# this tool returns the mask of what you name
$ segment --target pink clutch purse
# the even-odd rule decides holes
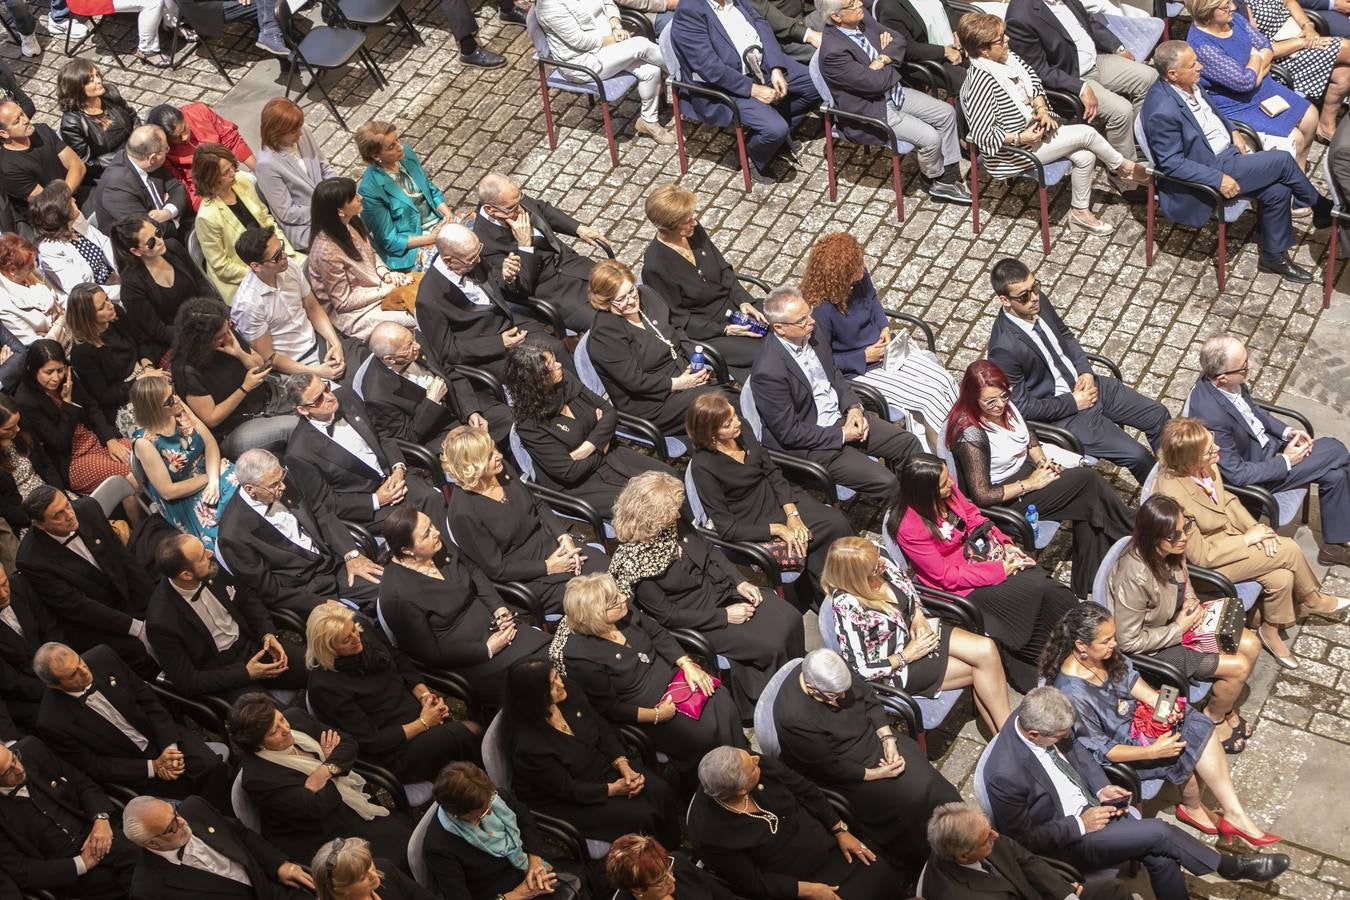
[[[691,719],[698,720],[709,696],[688,683],[684,672],[681,668],[672,679],[664,696],[674,703],[678,712]],[[722,683],[717,677],[711,675],[714,690]]]

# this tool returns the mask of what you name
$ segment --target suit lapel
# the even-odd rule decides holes
[[[1066,42],[1073,44],[1073,40],[1059,19],[1047,5],[1039,0],[1033,0],[1032,8],[1038,11],[1041,19],[1057,34]]]

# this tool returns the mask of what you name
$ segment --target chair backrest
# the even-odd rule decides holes
[[[1133,128],[1136,141],[1147,162],[1151,167],[1154,163],[1154,159],[1148,144],[1144,119],[1143,117],[1136,117]]]
[[[898,523],[894,522],[892,512],[888,509],[883,517],[881,528],[882,544],[883,548],[894,564],[902,571],[908,571],[908,562],[897,540]]]
[[[1142,504],[1154,493],[1155,487],[1160,471],[1160,464],[1155,464],[1141,487],[1139,502]]]
[[[532,6],[526,15],[526,29],[535,50],[536,58],[542,57],[546,58],[550,56],[548,38],[538,20],[536,9]]]
[[[590,332],[586,332],[579,340],[574,351],[574,362],[578,377],[586,388],[596,394],[608,399],[607,391],[589,355],[588,346]]]
[[[364,360],[357,369],[351,380],[351,386],[354,393],[364,401],[364,396],[363,381],[370,368],[371,362],[375,357],[372,352]]]
[[[187,241],[187,248],[190,257],[200,270],[207,271],[205,256],[197,234],[195,230],[189,234]]]
[[[811,81],[821,98],[824,106],[830,108],[834,106],[832,94],[820,69],[819,51],[812,54],[808,67],[809,74]]]
[[[409,869],[415,880],[421,887],[430,890],[432,885],[430,874],[426,864],[423,848],[429,828],[435,823],[439,805],[433,804],[423,815],[410,836],[407,846],[407,858]]]
[[[485,771],[497,787],[511,789],[511,774],[509,750],[504,744],[504,736],[503,713],[499,710],[484,733],[481,746],[481,753]]]
[[[796,658],[784,664],[775,674],[761,693],[756,703],[753,715],[754,734],[764,756],[779,757],[781,750],[774,720],[773,707],[778,693],[785,681],[800,669],[802,658]]]
[[[947,468],[954,484],[957,488],[961,489],[958,467],[951,449],[946,445],[945,428],[936,431],[937,439],[936,444],[933,449],[934,454],[938,456],[943,461]]]
[[[526,481],[536,481],[536,472],[534,463],[513,425],[509,433],[509,444],[517,467]]]
[[[832,597],[826,596],[821,602],[818,613],[818,624],[820,636],[823,644],[826,648],[839,653],[839,644],[836,624],[837,616]]]
[[[255,832],[261,832],[261,819],[257,808],[253,801],[244,788],[242,782],[243,773],[241,769],[236,775],[231,786],[231,803],[236,819],[246,827]]]
[[[1328,195],[1331,200],[1335,209],[1344,210],[1344,201],[1331,169],[1330,162],[1330,153],[1323,155],[1322,166],[1322,172]]]
[[[711,527],[711,523],[702,504],[698,494],[694,478],[694,463],[692,458],[684,473],[684,482],[686,493],[686,498],[691,510],[694,524],[703,527]]]
[[[974,795],[977,803],[987,816],[992,819],[992,811],[988,796],[988,792],[984,777],[986,764],[1000,735],[995,734],[985,747],[977,763],[972,782]]]
[[[111,517],[125,499],[134,496],[135,490],[130,481],[125,476],[115,475],[106,479],[97,486],[90,496],[98,502],[106,517]]]
[[[675,80],[685,80],[685,76],[682,74],[679,57],[673,42],[672,29],[668,26],[658,35],[658,45],[670,77]]]
[[[741,416],[743,421],[750,429],[756,439],[762,439],[763,423],[754,400],[751,383],[751,377],[747,375],[742,385],[741,396]]]
[[[376,608],[377,620],[384,634],[392,646],[397,647],[398,642],[394,633],[383,614],[382,605],[377,597],[376,604]]]
[[[203,39],[210,39],[218,37],[224,32],[225,22],[223,4],[198,0],[179,0],[179,16]]]
[[[1092,591],[1090,599],[1109,609],[1108,586],[1110,574],[1130,543],[1131,537],[1126,535],[1113,544],[1101,562],[1094,578]]]

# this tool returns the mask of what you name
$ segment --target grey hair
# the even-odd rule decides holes
[[[986,823],[987,819],[982,811],[969,803],[957,801],[943,804],[934,809],[927,826],[927,836],[932,852],[941,859],[952,861],[969,854],[978,848],[978,827],[980,823]]]
[[[744,751],[730,746],[720,746],[709,751],[704,755],[698,766],[698,777],[703,791],[714,800],[730,800],[745,793],[752,786],[747,783],[741,755]]]
[[[242,453],[235,462],[235,472],[238,483],[242,486],[248,485],[261,486],[263,478],[275,468],[279,468],[281,464],[277,457],[269,451],[259,448],[253,448]]]
[[[144,820],[168,802],[155,797],[142,795],[134,798],[127,803],[122,814],[124,836],[133,844],[143,847],[155,837],[144,824]]]
[[[1227,371],[1231,360],[1244,345],[1240,340],[1226,333],[1212,335],[1204,341],[1199,354],[1199,364],[1205,377],[1212,379]]]
[[[787,309],[797,301],[804,301],[799,289],[790,285],[785,285],[774,288],[770,291],[764,303],[764,313],[769,322],[776,324],[788,322]]]
[[[379,324],[372,331],[368,341],[368,346],[375,357],[383,357],[394,353],[397,344],[412,333],[407,327],[395,322],[386,321]]]
[[[1058,734],[1073,728],[1075,714],[1071,701],[1058,689],[1049,685],[1036,688],[1026,695],[1017,714],[1017,722],[1024,730],[1037,732],[1047,736]]]
[[[815,6],[822,19],[828,24],[832,16],[841,12],[845,5],[845,0],[817,0]]]
[[[285,378],[282,383],[283,395],[288,406],[298,407],[302,405],[304,393],[319,376],[311,373],[293,373]]]
[[[511,188],[515,188],[519,190],[519,186],[510,177],[500,173],[491,172],[484,176],[478,183],[477,192],[480,203],[492,205],[496,205],[504,192]]]
[[[127,154],[134,159],[143,160],[148,158],[154,153],[167,149],[167,139],[163,130],[158,125],[141,125],[133,130],[126,144]]]
[[[852,673],[845,662],[837,652],[827,648],[821,648],[808,653],[804,658],[801,669],[803,679],[807,685],[818,690],[829,692],[845,692],[851,687],[853,680]]]
[[[52,663],[55,656],[61,651],[75,652],[72,648],[62,642],[48,642],[41,645],[34,654],[32,666],[35,675],[44,685],[53,686],[55,681],[52,671]]]
[[[463,225],[456,222],[447,222],[438,230],[435,241],[435,245],[440,255],[461,258],[465,255],[478,239],[472,230]],[[479,189],[480,199],[484,196],[481,184]]]
[[[1153,64],[1161,79],[1166,81],[1169,70],[1176,69],[1185,51],[1191,49],[1187,42],[1180,40],[1170,40],[1164,42],[1155,48],[1153,56]]]

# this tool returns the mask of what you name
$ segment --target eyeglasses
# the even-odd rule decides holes
[[[490,797],[484,809],[477,815],[471,824],[480,825],[487,816],[491,814],[494,805],[498,797],[498,793],[494,791]]]
[[[162,407],[166,409],[172,409],[178,406],[181,402],[180,398],[171,389],[170,393],[162,402]]]
[[[144,242],[143,249],[149,251],[153,251],[159,245],[160,239],[157,234],[153,234]]]
[[[1183,536],[1188,535],[1193,531],[1196,525],[1196,519],[1191,516],[1186,516],[1181,529],[1172,531],[1169,535],[1168,540],[1173,543],[1179,542]]]
[[[332,394],[332,386],[325,382],[322,391],[313,400],[300,402],[298,406],[302,408],[312,408],[316,406],[326,398]]]
[[[163,837],[170,836],[176,833],[185,822],[178,813],[178,803],[171,803],[173,811],[173,816],[168,826],[160,832],[152,836],[151,840],[156,840]]]
[[[1245,377],[1248,373],[1249,369],[1249,365],[1245,365],[1240,368],[1219,373],[1220,376],[1235,375],[1241,375]]]
[[[638,288],[636,284],[629,286],[629,289],[617,295],[614,299],[610,301],[610,306],[618,306],[626,304],[630,300],[638,298],[639,294]]]
[[[1006,295],[1008,299],[1016,303],[1023,304],[1030,302],[1034,298],[1038,298],[1041,291],[1041,285],[1037,279],[1033,279],[1031,285],[1025,290],[1016,294],[1011,293]],[[1003,41],[1006,42],[1006,35]]]
[[[274,493],[282,487],[287,477],[287,468],[283,466],[280,476],[270,484],[259,486],[270,493]]]
[[[991,397],[980,401],[981,407],[988,410],[993,410],[1004,404],[1008,403],[1011,398],[1011,392],[1005,390],[995,397]]]
[[[268,257],[264,258],[263,263],[269,264],[273,264],[281,260],[285,254],[285,248],[282,244],[275,253]]]
[[[664,886],[673,875],[673,870],[675,863],[675,856],[667,856],[667,867],[665,873],[656,881],[643,887],[635,888],[633,890],[638,893],[644,893],[655,890]]]
[[[998,38],[992,41],[990,46],[1006,45],[1010,41],[1005,33]]]
[[[1216,457],[1220,455],[1221,451],[1217,444],[1209,444],[1203,452],[1203,456],[1207,458],[1210,457]]]
[[[812,317],[811,313],[808,313],[793,321],[785,323],[783,323],[794,327],[803,327]]]

